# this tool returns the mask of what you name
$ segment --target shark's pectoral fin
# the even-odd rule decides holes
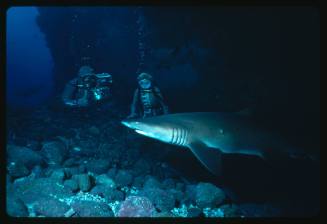
[[[191,150],[204,166],[211,172],[215,175],[217,176],[221,176],[222,174],[222,153],[221,151],[217,149],[213,149],[208,147],[204,144],[200,142],[196,142],[191,144],[190,143],[189,147]]]

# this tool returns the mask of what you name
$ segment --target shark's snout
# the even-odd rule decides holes
[[[121,123],[123,125],[127,127],[131,128],[131,126],[130,122],[126,120],[122,120]]]
[[[134,120],[124,120],[120,122],[122,123],[122,124],[127,127],[133,129],[137,129],[139,124],[140,123]]]
[[[150,122],[145,122],[142,120],[134,120],[132,119],[128,120],[129,119],[121,121],[122,124],[127,127],[134,130],[136,133],[152,138],[166,142],[168,142],[171,140],[171,136],[169,131],[165,128],[160,125],[156,124],[148,123]]]

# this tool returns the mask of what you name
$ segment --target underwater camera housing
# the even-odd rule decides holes
[[[108,73],[100,73],[98,74],[93,74],[87,75],[83,77],[79,80],[78,87],[81,88],[87,89],[87,90],[92,92],[95,101],[102,100],[100,99],[107,98],[110,94],[110,87],[112,83],[112,76]]]
[[[101,99],[106,98],[110,95],[110,87],[112,83],[112,76],[108,73],[101,73],[95,75],[96,79],[96,84],[95,88],[92,89],[94,97],[96,101]]]

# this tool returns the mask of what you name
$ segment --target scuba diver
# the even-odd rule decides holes
[[[145,117],[149,117],[164,114],[168,114],[168,108],[164,102],[163,97],[158,87],[153,85],[153,79],[151,75],[147,73],[141,73],[137,78],[139,86],[134,93],[133,101],[131,105],[131,113],[127,118]]]
[[[112,75],[105,73],[95,74],[93,69],[89,66],[82,66],[79,70],[78,77],[72,80],[67,83],[64,90],[62,94],[62,100],[65,105],[71,107],[87,107],[93,105],[106,99],[111,96]]]

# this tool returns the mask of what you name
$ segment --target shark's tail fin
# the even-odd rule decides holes
[[[220,150],[207,147],[207,146],[202,143],[198,142],[200,143],[193,143],[189,146],[191,150],[203,165],[212,173],[217,176],[221,176],[222,174],[222,153]]]

